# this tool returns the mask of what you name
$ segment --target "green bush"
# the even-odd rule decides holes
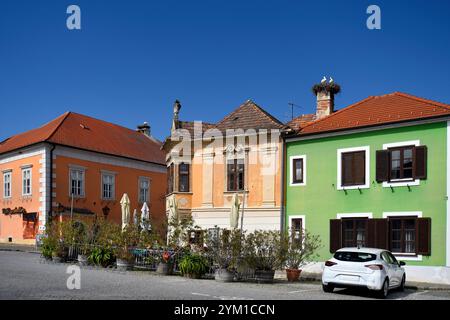
[[[106,267],[113,264],[115,260],[114,254],[113,253],[111,249],[107,248],[99,247],[95,247],[97,248],[93,248],[88,256],[88,262],[91,264],[97,265],[101,266]]]
[[[209,263],[207,259],[199,254],[195,254],[189,253],[183,257],[179,265],[180,270],[183,275],[194,278],[198,278],[207,273],[209,267]]]

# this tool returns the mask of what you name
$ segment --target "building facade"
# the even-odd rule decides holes
[[[286,138],[287,163],[286,170],[286,225],[298,225],[314,234],[320,235],[324,245],[320,251],[320,260],[325,261],[338,249],[344,247],[377,247],[391,250],[398,259],[407,262],[409,279],[423,280],[450,281],[450,208],[448,196],[450,191],[450,121],[450,106],[401,93],[395,93],[382,96],[371,97],[335,112],[331,103],[329,114],[301,124],[301,117],[290,124],[297,129],[296,134]]]
[[[92,218],[96,216],[105,217],[109,220],[120,223],[121,217],[120,199],[125,192],[129,195],[131,202],[131,210],[140,210],[144,202],[148,204],[154,225],[162,225],[165,220],[165,205],[164,198],[167,180],[164,156],[160,142],[150,136],[149,125],[140,126],[138,130],[132,130],[79,114],[69,112],[39,128],[9,138],[0,143],[0,171],[1,175],[0,196],[0,242],[34,243],[37,235],[44,233],[46,223],[50,217],[62,219],[72,216]]]
[[[167,213],[171,202],[175,200],[180,214],[192,216],[196,225],[205,230],[216,227],[230,228],[230,213],[233,195],[237,193],[241,204],[240,215],[243,219],[243,229],[248,230],[262,229],[280,230],[281,172],[282,140],[279,135],[285,126],[253,102],[247,101],[216,124],[207,123],[180,121],[178,117],[181,106],[177,100],[174,107],[174,118],[170,137],[164,142],[168,172]]]

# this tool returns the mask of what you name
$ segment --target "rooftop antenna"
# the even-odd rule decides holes
[[[294,118],[294,107],[300,108],[302,107],[291,102],[288,103],[288,104],[291,108],[291,120],[295,119]]]

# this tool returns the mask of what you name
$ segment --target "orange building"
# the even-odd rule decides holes
[[[67,112],[56,119],[36,129],[6,139],[0,143],[0,242],[35,243],[36,235],[44,233],[46,223],[50,216],[64,217],[72,214],[85,217],[104,216],[109,220],[120,223],[121,215],[120,200],[124,192],[130,196],[131,210],[137,209],[138,213],[144,202],[148,203],[153,224],[161,225],[165,218],[165,194],[167,179],[164,153],[161,149],[161,143],[150,135],[150,127],[146,123],[134,130],[72,112]]]
[[[176,203],[180,215],[191,215],[197,225],[203,229],[208,229],[216,227],[230,228],[230,213],[234,194],[238,195],[240,202],[240,214],[243,219],[243,228],[250,231],[257,229],[273,230],[280,229],[281,222],[281,168],[283,152],[282,132],[288,129],[279,121],[253,102],[249,100],[215,124],[179,120],[181,105],[178,101],[175,102],[171,136],[165,140],[164,147],[168,169],[168,187],[166,207],[168,215],[171,211],[169,207]]]

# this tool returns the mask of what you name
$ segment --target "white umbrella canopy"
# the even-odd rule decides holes
[[[230,220],[230,225],[231,229],[236,229],[238,226],[239,221],[239,217],[240,201],[237,193],[236,192],[233,196],[231,205]]]
[[[141,209],[141,228],[145,230],[149,230],[151,229],[150,220],[150,213],[149,208],[146,202],[145,201]]]
[[[122,216],[122,229],[126,229],[125,228],[130,222],[130,200],[127,194],[125,192],[120,202],[121,206]]]
[[[135,226],[138,226],[139,224],[139,219],[137,209],[134,209],[133,216],[133,222]]]

